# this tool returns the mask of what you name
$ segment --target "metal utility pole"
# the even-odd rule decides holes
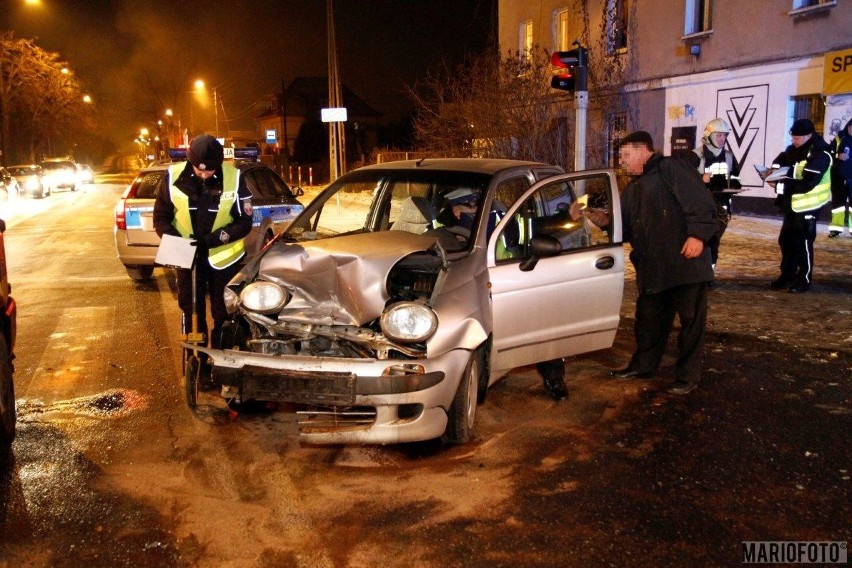
[[[330,108],[338,108],[343,106],[338,69],[332,0],[327,0],[328,54],[328,91]],[[345,172],[345,131],[343,122],[329,122],[329,139],[330,181],[334,181]]]

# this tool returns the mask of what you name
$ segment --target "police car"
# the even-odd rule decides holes
[[[170,154],[172,161],[157,163],[142,169],[128,187],[115,207],[114,238],[119,259],[125,267],[130,278],[139,281],[150,278],[156,264],[154,260],[160,239],[154,229],[153,218],[154,203],[169,166],[176,161],[185,160],[186,149],[171,149]],[[256,148],[226,149],[226,160],[231,160],[239,170],[253,196],[253,229],[245,239],[246,249],[246,258],[251,258],[276,234],[284,229],[305,207],[295,198],[304,194],[301,188],[290,188],[273,169],[257,160],[258,152]]]

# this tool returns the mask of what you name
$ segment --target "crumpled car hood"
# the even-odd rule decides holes
[[[279,315],[279,319],[323,325],[362,325],[380,316],[389,297],[385,288],[389,271],[399,260],[412,253],[427,250],[436,241],[434,237],[399,231],[387,231],[376,233],[364,233],[296,243],[280,241],[264,254],[259,266],[259,278],[275,282],[286,287],[293,297]]]

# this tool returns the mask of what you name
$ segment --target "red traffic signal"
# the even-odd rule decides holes
[[[572,92],[576,90],[583,91],[587,90],[587,72],[588,53],[586,48],[579,47],[572,50],[554,52],[551,57],[551,62],[553,66],[559,68],[557,73],[552,77],[551,84],[551,88]]]

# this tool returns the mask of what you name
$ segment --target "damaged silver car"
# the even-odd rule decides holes
[[[616,180],[613,171],[601,170],[565,174],[556,167],[540,163],[490,159],[424,159],[367,166],[344,175],[328,187],[230,283],[224,296],[233,319],[226,325],[221,350],[199,348],[212,362],[212,381],[232,406],[252,401],[274,401],[300,414],[300,436],[309,443],[396,443],[440,438],[449,443],[465,443],[473,437],[477,403],[483,401],[488,387],[515,367],[610,347],[618,327],[623,285],[624,263]],[[608,211],[610,228],[601,229],[586,220],[585,208]]]

